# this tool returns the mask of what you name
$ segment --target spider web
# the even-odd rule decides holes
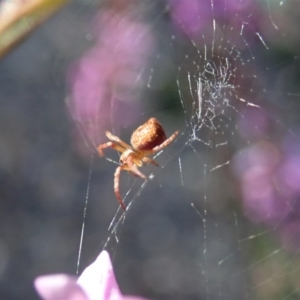
[[[111,127],[107,128],[125,141],[129,141],[131,132],[150,117],[156,117],[162,124],[168,136],[180,129],[180,135],[171,145],[154,156],[161,167],[147,166],[141,169],[150,178],[146,182],[122,172],[120,190],[127,208],[126,214],[119,207],[115,213],[116,202],[113,190],[113,174],[118,162],[117,154],[106,149],[106,160],[93,159],[91,171],[105,167],[104,171],[90,176],[87,198],[90,202],[102,195],[102,205],[111,206],[112,217],[105,217],[107,231],[96,237],[101,246],[114,254],[119,281],[125,292],[132,294],[140,294],[157,299],[296,299],[300,297],[298,278],[300,245],[299,180],[300,169],[298,104],[300,95],[298,85],[298,48],[296,16],[300,8],[288,1],[209,0],[171,1],[145,1],[136,8],[129,6],[126,10],[140,15],[135,19],[143,23],[142,34],[137,34],[134,41],[152,39],[156,42],[144,65],[137,65],[130,78],[135,85],[124,84],[119,92],[137,100],[128,106],[134,122],[126,124],[118,121],[124,116],[117,109],[118,101],[111,97],[109,113],[104,117],[101,109],[87,121],[74,112],[70,98],[67,102],[87,145],[93,150],[103,141],[103,127],[100,119],[107,118]],[[121,18],[126,25],[125,14]],[[96,215],[101,219],[101,210]],[[99,9],[105,12],[106,6]]]

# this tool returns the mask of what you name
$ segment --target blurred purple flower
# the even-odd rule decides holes
[[[70,89],[70,93],[67,100],[68,107],[74,120],[80,124],[81,129],[93,144],[97,145],[103,141],[105,130],[113,127],[116,131],[121,126],[127,126],[133,122],[138,115],[142,105],[140,99],[139,94],[145,85],[146,75],[146,68],[152,52],[154,48],[154,38],[148,25],[136,19],[127,13],[122,11],[108,10],[97,15],[93,23],[93,36],[96,42],[92,48],[78,61],[70,68],[68,78]]]
[[[247,216],[252,222],[259,223],[263,223],[276,231],[280,236],[282,241],[286,247],[295,250],[300,250],[300,239],[299,241],[300,230],[300,146],[292,141],[286,141],[283,151],[270,142],[261,140],[252,146],[243,150],[240,154],[236,155],[234,161],[234,170],[241,183],[244,210]]]
[[[190,37],[197,40],[204,32],[206,41],[208,43],[209,31],[212,38],[213,35],[211,30],[213,24],[212,22],[214,18],[217,23],[220,23],[221,29],[225,24],[227,28],[235,28],[240,32],[243,26],[243,34],[247,34],[246,31],[251,27],[251,31],[255,33],[255,28],[257,25],[257,15],[255,7],[256,3],[252,0],[216,0],[168,0],[172,20],[176,27],[185,33]],[[231,32],[228,29],[227,36],[230,39],[236,39],[236,32]],[[230,38],[230,34],[232,34],[231,38]]]
[[[268,117],[264,111],[257,109],[253,109],[253,107],[246,107],[243,112],[240,116],[237,121],[237,125],[240,135],[244,138],[242,139],[251,140],[262,138],[269,132],[270,126],[270,121]],[[255,126],[252,125],[255,124]]]
[[[34,285],[40,296],[45,300],[143,300],[144,298],[132,296],[123,296],[120,291],[115,278],[109,255],[106,251],[102,251],[94,263],[87,267],[77,281],[75,277],[70,275],[62,274],[41,276],[36,279]]]

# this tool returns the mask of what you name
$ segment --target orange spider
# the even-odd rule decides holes
[[[151,163],[158,167],[158,162],[146,156],[148,156],[159,151],[173,142],[176,137],[179,133],[179,131],[177,131],[167,139],[163,128],[156,118],[150,118],[149,120],[134,131],[131,137],[131,146],[127,144],[119,138],[108,131],[106,131],[106,135],[110,142],[99,145],[97,149],[100,155],[103,156],[104,154],[102,150],[106,148],[111,147],[122,153],[120,159],[121,165],[117,167],[114,176],[114,191],[118,201],[123,210],[126,211],[126,208],[121,197],[119,189],[120,174],[122,170],[126,170],[133,175],[147,180],[147,177],[139,171],[138,167],[140,167],[145,163]]]

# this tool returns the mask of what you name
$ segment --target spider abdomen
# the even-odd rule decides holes
[[[157,120],[156,118],[150,118],[148,121],[136,129],[133,133],[131,137],[131,143],[132,147],[136,150],[144,151],[151,150],[155,147],[161,144],[167,139],[164,130],[161,125]]]

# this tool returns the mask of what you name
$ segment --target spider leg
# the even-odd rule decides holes
[[[146,163],[150,163],[158,167],[159,167],[159,164],[154,160],[148,157],[144,157],[143,159],[142,157],[142,161]]]
[[[147,180],[147,178],[144,174],[139,171],[137,167],[133,161],[133,157],[129,156],[126,163],[127,164],[121,165],[118,167],[117,168],[114,175],[114,191],[117,199],[120,205],[125,212],[126,210],[126,208],[121,197],[119,188],[120,176],[122,170],[126,170],[130,172],[132,175],[143,178],[145,180]]]
[[[122,165],[118,167],[117,168],[114,175],[114,191],[117,199],[120,205],[125,212],[126,210],[126,208],[123,202],[122,198],[120,194],[119,187],[120,178],[120,174],[122,170],[126,170],[127,169],[126,165]]]
[[[118,137],[112,134],[112,133],[108,131],[104,132],[106,133],[107,138],[114,142],[118,143],[119,144],[126,149],[131,149],[131,146],[129,145],[123,141]]]
[[[144,174],[139,171],[135,163],[134,164],[134,160],[132,156],[129,156],[126,162],[128,168],[131,172],[137,176],[141,177],[142,179],[147,180],[147,178]]]
[[[174,133],[166,140],[161,144],[153,148],[151,152],[154,153],[159,151],[170,144],[171,143],[173,142],[179,133],[179,131],[177,131]]]
[[[125,149],[121,146],[113,142],[109,142],[102,144],[97,147],[97,150],[100,156],[104,156],[104,154],[102,150],[106,148],[110,147],[117,150],[118,151],[122,152],[122,153],[127,149]]]

